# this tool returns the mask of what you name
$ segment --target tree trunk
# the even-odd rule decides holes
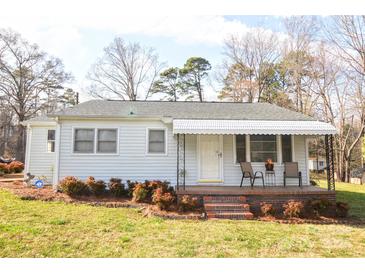
[[[26,134],[24,126],[23,126],[19,124],[17,128],[17,145],[16,149],[15,156],[18,161],[24,162],[25,156]]]
[[[351,182],[350,181],[350,168],[349,164],[350,160],[349,159],[345,159],[345,172],[344,170],[345,176],[343,177],[345,177],[343,181],[347,183]]]

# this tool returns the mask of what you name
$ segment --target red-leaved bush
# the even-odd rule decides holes
[[[189,211],[191,211],[199,208],[199,200],[197,197],[193,197],[190,195],[185,195],[180,198],[178,203],[179,209],[179,210],[184,212]]]
[[[91,193],[97,196],[100,196],[105,193],[106,187],[105,181],[101,180],[96,181],[94,177],[90,176],[89,176],[86,181],[86,184],[89,188]]]
[[[127,193],[127,191],[125,189],[125,188],[124,184],[123,184],[121,179],[117,178],[111,178],[109,182],[109,189],[112,195],[116,197],[121,197],[126,195]]]
[[[19,173],[23,171],[24,169],[24,164],[22,162],[18,161],[13,161],[8,165],[10,172],[11,173]]]
[[[1,172],[6,174],[17,173],[21,173],[24,169],[24,164],[22,162],[18,161],[14,161],[8,164],[4,163],[0,163],[0,170]]]
[[[272,204],[264,202],[263,202],[261,203],[260,204],[260,209],[263,216],[274,216],[275,214],[275,209]]]
[[[173,194],[169,192],[165,192],[163,188],[156,188],[152,196],[152,202],[158,206],[160,210],[167,210],[171,207],[175,200],[175,198]]]
[[[283,212],[284,216],[290,218],[297,217],[301,217],[303,213],[304,206],[302,202],[298,201],[291,200],[284,204],[283,206],[284,210]]]
[[[83,182],[79,179],[73,176],[68,176],[61,180],[59,184],[59,189],[63,192],[71,196],[89,195],[89,189],[88,185]]]

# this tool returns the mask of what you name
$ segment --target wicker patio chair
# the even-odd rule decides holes
[[[240,162],[240,165],[242,173],[242,177],[240,187],[242,187],[243,182],[244,178],[249,178],[251,187],[253,187],[255,182],[255,179],[260,178],[262,179],[263,187],[265,187],[264,178],[263,173],[260,171],[253,172],[252,166],[250,162]]]
[[[299,171],[297,162],[285,162],[284,165],[284,172],[283,176],[284,180],[284,187],[286,187],[286,178],[298,178],[299,180],[299,187],[302,187],[302,173]]]

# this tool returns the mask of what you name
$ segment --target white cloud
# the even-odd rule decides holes
[[[70,40],[75,33],[80,29],[99,30],[111,31],[117,34],[143,34],[153,36],[167,37],[172,38],[179,42],[186,43],[194,43],[221,44],[224,38],[231,33],[243,33],[249,30],[248,26],[237,20],[228,20],[222,16],[176,16],[172,17],[142,16],[110,16],[104,17],[100,16],[94,17],[86,16],[80,15],[81,16],[61,17],[33,17],[35,18],[26,17],[21,20],[18,18],[5,16],[0,18],[0,25],[3,26],[11,27],[23,33],[32,33],[39,37],[52,31],[54,37],[61,37],[66,39],[66,41]],[[66,30],[70,30],[70,38],[67,32]],[[63,41],[62,45],[66,45]]]
[[[229,20],[223,16],[215,16],[211,15],[199,16],[147,16],[143,15],[135,16],[128,16],[117,14],[113,10],[109,16],[96,16],[86,10],[81,12],[81,7],[76,6],[68,16],[59,16],[59,12],[54,16],[46,16],[43,14],[51,14],[46,12],[42,14],[33,13],[29,13],[25,16],[18,17],[7,15],[0,17],[0,27],[9,27],[21,33],[27,40],[39,44],[41,48],[52,55],[59,57],[64,61],[65,67],[75,75],[77,81],[71,86],[77,90],[84,90],[86,85],[85,76],[90,66],[101,53],[101,47],[97,53],[90,49],[90,45],[83,39],[86,31],[89,33],[99,33],[104,31],[112,34],[119,35],[134,34],[155,37],[161,37],[170,38],[181,44],[182,47],[189,45],[216,46],[220,47],[226,37],[230,34],[242,34],[250,30],[248,26],[237,20]],[[105,41],[105,46],[111,41]],[[212,94],[211,90],[207,94]],[[78,11],[77,16],[74,14]],[[60,9],[64,9],[63,5]]]

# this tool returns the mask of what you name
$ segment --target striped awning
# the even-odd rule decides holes
[[[173,119],[173,133],[176,134],[266,134],[274,135],[278,134],[307,135],[317,135],[336,134],[337,132],[336,128],[330,124],[318,121],[290,121],[268,120],[212,120],[190,119]]]

